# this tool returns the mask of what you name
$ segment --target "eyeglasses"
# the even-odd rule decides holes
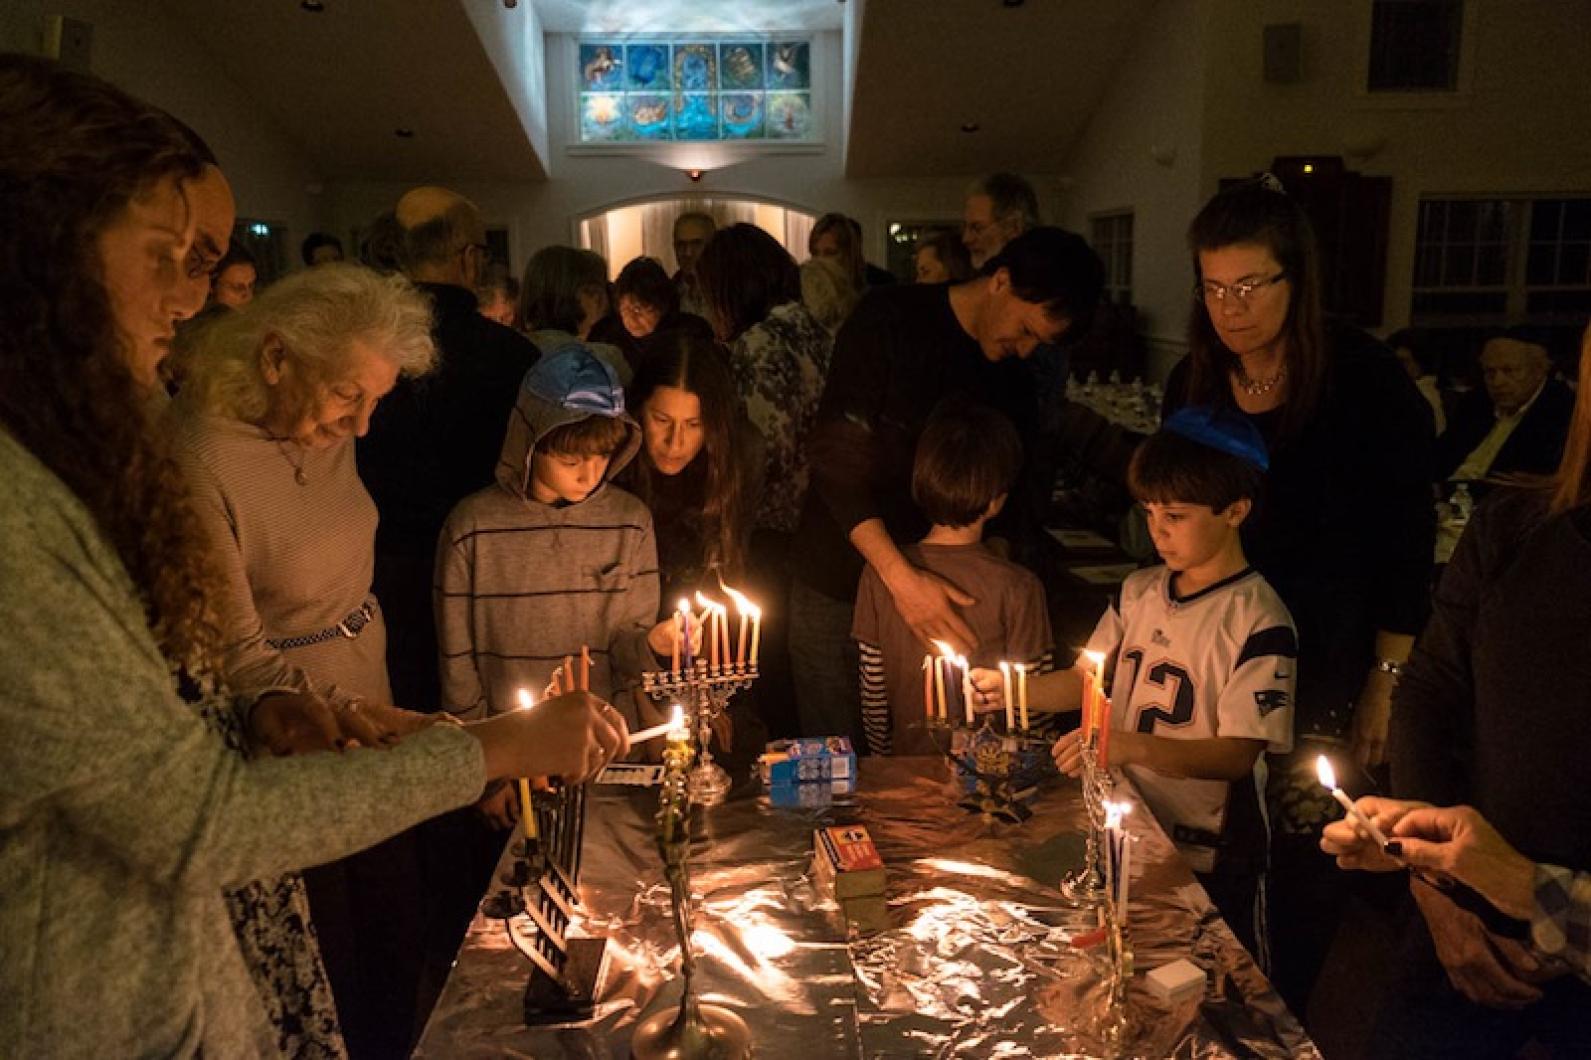
[[[1193,293],[1196,298],[1201,298],[1208,303],[1225,304],[1228,294],[1234,296],[1237,305],[1247,307],[1257,291],[1274,285],[1286,279],[1287,275],[1284,270],[1271,277],[1263,279],[1246,279],[1233,284],[1227,285],[1212,281],[1204,281],[1194,286]]]

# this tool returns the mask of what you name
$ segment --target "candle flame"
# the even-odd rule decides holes
[[[999,668],[1003,675],[1009,676],[1012,668],[1010,663],[1006,661],[1001,661],[999,664]]]
[[[1015,670],[1019,675],[1025,673],[1026,669],[1024,664],[1019,662],[1015,664]]]
[[[533,696],[529,689],[521,687],[518,692],[519,709],[529,709],[534,706],[534,701]]]
[[[724,593],[728,595],[736,605],[737,611],[740,615],[753,616],[760,615],[760,609],[741,593],[720,580],[720,587]]]
[[[1132,812],[1132,803],[1124,801],[1105,801],[1103,805],[1106,811],[1106,828],[1120,828],[1123,818]]]
[[[677,611],[684,613],[691,613],[690,599],[682,597],[678,602]]]
[[[680,704],[676,703],[672,709],[671,727],[674,729],[683,729],[685,726],[685,720],[683,708]]]
[[[726,605],[707,597],[702,592],[696,591],[696,602],[712,612],[728,613]]]
[[[1089,650],[1084,650],[1083,655],[1096,667],[1102,666],[1105,660],[1105,655],[1101,652]]]
[[[932,642],[941,657],[954,661],[956,657],[956,652],[952,647],[942,640],[935,639]]]
[[[1317,757],[1316,767],[1319,780],[1324,787],[1335,790],[1337,786],[1334,770],[1326,755],[1322,754]]]

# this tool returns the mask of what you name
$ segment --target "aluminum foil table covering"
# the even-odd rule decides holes
[[[963,792],[944,761],[925,758],[868,758],[854,793],[795,808],[774,806],[755,781],[746,777],[724,805],[692,811],[698,996],[738,1012],[752,1029],[758,1058],[1104,1057],[1102,948],[1076,949],[1069,940],[1095,927],[1094,913],[1063,900],[1055,883],[1083,858],[1081,791],[1077,782],[1054,777],[1041,786],[1032,820],[1017,826],[970,814],[955,805]],[[608,939],[608,970],[596,1014],[583,1024],[525,1027],[521,1000],[530,969],[498,921],[477,915],[416,1053],[420,1057],[624,1058],[637,1021],[679,1001],[678,954],[653,828],[656,788],[595,787],[590,796],[576,933]],[[1130,988],[1124,1057],[1319,1057],[1319,1053],[1220,917],[1147,811],[1127,818],[1135,838],[1129,930],[1138,973]],[[860,932],[814,884],[811,834],[819,825],[857,822],[867,825],[888,867],[888,928]],[[1206,995],[1170,1007],[1150,995],[1142,974],[1182,956],[1207,971]]]

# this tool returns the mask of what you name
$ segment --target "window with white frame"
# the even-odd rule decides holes
[[[1591,314],[1591,195],[1561,198],[1434,198],[1421,201],[1419,209],[1410,320],[1418,324],[1559,323]]]
[[[1130,210],[1096,215],[1090,217],[1090,242],[1104,264],[1105,284],[1104,295],[1112,304],[1127,305],[1132,304],[1132,272],[1133,214]]]

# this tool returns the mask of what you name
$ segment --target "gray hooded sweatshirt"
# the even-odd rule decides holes
[[[624,397],[613,368],[579,343],[549,353],[526,375],[509,422],[494,485],[463,499],[450,515],[438,545],[435,599],[444,709],[460,717],[478,718],[516,708],[518,689],[528,689],[539,700],[556,667],[570,657],[579,671],[582,645],[591,655],[590,691],[615,703],[633,728],[637,721],[633,704],[618,692],[639,683],[640,672],[658,666],[646,641],[658,613],[659,583],[653,522],[645,504],[610,481],[639,452],[641,428],[624,412]],[[596,415],[618,417],[628,429],[599,486],[581,503],[543,504],[531,495],[532,458],[543,439],[555,428]]]

